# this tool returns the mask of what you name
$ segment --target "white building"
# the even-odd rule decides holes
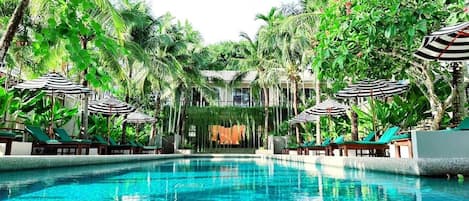
[[[217,94],[213,102],[209,103],[199,94],[197,92],[193,92],[192,105],[197,106],[205,106],[209,105],[224,106],[260,106],[264,104],[264,95],[260,89],[253,89],[252,85],[257,76],[257,71],[251,71],[244,73],[237,71],[224,70],[218,71],[205,70],[201,71],[202,75],[207,78],[208,81],[216,86]],[[290,83],[286,76],[280,76],[280,78],[277,82],[277,86],[269,88],[269,106],[273,106],[284,105],[288,103],[288,95],[291,89]],[[298,85],[299,102],[304,101],[313,96],[314,92],[315,80],[313,75],[309,71],[305,71],[299,74],[301,81]]]

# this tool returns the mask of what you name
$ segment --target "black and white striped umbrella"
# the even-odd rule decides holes
[[[464,22],[451,26],[442,28],[438,31],[434,32],[427,36],[423,40],[422,45],[413,55],[421,59],[433,61],[448,61],[450,62],[465,61],[469,60],[469,22]]]
[[[316,116],[339,116],[345,114],[348,108],[349,107],[345,105],[337,102],[337,101],[331,99],[327,99],[327,100],[316,105],[304,111],[305,114]]]
[[[156,122],[156,120],[155,118],[138,111],[136,111],[127,115],[127,119],[126,117],[125,122],[130,123],[151,123]]]
[[[354,84],[349,85],[348,87],[340,91],[336,95],[336,97],[344,99],[346,98],[369,97],[387,97],[404,93],[408,88],[408,84],[406,83],[382,80],[371,80],[367,79],[367,80],[360,81]]]
[[[49,73],[36,79],[27,81],[14,86],[14,88],[24,90],[30,90],[32,91],[37,90],[41,90],[47,93],[52,94],[78,94],[91,93],[90,89],[80,85],[73,83],[63,76],[61,74],[53,72],[54,73]]]
[[[74,83],[70,81],[59,73],[52,72],[33,80],[26,81],[17,85],[13,86],[13,88],[23,90],[28,90],[32,91],[41,90],[51,95],[51,111],[54,105],[54,94],[86,94],[91,92],[91,90],[83,86]],[[52,111],[50,116],[51,121],[49,127],[49,134],[52,139],[56,138],[55,137],[53,130],[54,113]]]
[[[135,111],[136,109],[132,106],[131,105],[116,99],[112,97],[108,97],[101,100],[91,102],[88,107],[88,111],[93,114],[102,114],[103,116],[122,115],[126,115],[130,113]]]

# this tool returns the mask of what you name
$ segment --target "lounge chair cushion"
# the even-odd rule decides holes
[[[60,137],[62,142],[72,142],[87,143],[91,143],[91,141],[90,140],[80,139],[72,139],[64,129],[60,128],[54,128],[54,132]]]
[[[330,139],[329,137],[325,139],[321,145],[322,146],[328,146],[331,142],[331,137]]]
[[[469,117],[468,117],[464,119],[458,126],[453,129],[454,130],[469,130]]]
[[[392,137],[392,141],[397,140],[403,139],[407,139],[410,138],[410,134],[408,133],[404,134],[396,135]]]
[[[29,126],[25,126],[26,131],[27,131],[35,138],[40,142],[42,143],[46,143],[51,140],[48,135],[45,134],[43,130],[39,127],[31,126],[27,125]]]
[[[8,131],[0,131],[0,137],[7,138],[14,138],[16,137],[15,133]]]
[[[376,135],[375,131],[373,131],[369,132],[369,134],[361,141],[372,141],[375,137],[375,133]]]
[[[101,137],[103,136],[95,135],[93,137],[96,141],[93,143],[99,144],[108,145],[108,142]]]
[[[377,143],[381,144],[385,144],[390,143],[393,137],[393,136],[397,134],[400,128],[396,126],[393,127],[389,128],[388,128],[383,134],[377,142]]]
[[[339,144],[345,143],[344,142],[344,137],[346,136],[342,135],[340,136],[334,140],[334,143]]]

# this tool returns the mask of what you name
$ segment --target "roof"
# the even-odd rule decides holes
[[[226,82],[230,82],[236,79],[241,73],[241,71],[231,70],[223,70],[219,71],[211,70],[202,70],[201,73],[204,77],[210,78],[214,78],[222,80]],[[250,83],[256,79],[257,75],[257,71],[248,71],[241,80],[242,81],[248,83]],[[303,82],[312,82],[314,81],[314,77],[310,72],[306,71],[300,73],[300,77]],[[287,76],[281,76],[280,79],[281,82],[287,82],[288,80]]]

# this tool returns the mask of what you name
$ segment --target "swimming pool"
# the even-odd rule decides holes
[[[178,159],[126,164],[115,164],[103,166],[86,166],[74,168],[58,168],[39,171],[24,171],[11,173],[0,173],[0,200],[205,200],[237,200],[362,200],[469,200],[469,184],[453,180],[411,177],[318,166],[294,162],[287,162],[263,159],[199,159]]]

